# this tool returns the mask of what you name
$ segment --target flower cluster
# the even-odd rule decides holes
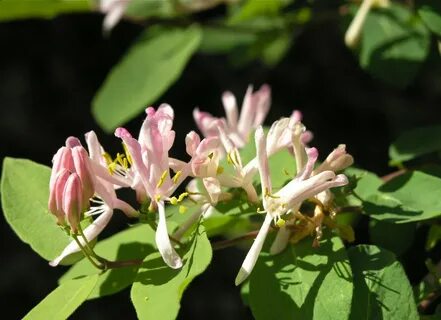
[[[235,188],[242,189],[250,202],[264,208],[255,213],[265,213],[264,221],[245,259],[236,279],[236,284],[243,282],[253,269],[269,230],[276,229],[277,233],[270,252],[276,254],[282,251],[293,237],[293,226],[303,223],[306,234],[315,233],[316,245],[321,236],[324,212],[332,207],[333,197],[330,188],[342,186],[348,183],[346,176],[337,172],[351,165],[353,160],[343,145],[339,146],[317,167],[318,149],[308,147],[313,134],[305,129],[300,111],[294,111],[291,116],[274,122],[266,135],[262,126],[271,104],[271,91],[268,85],[264,85],[254,93],[251,86],[247,89],[239,115],[236,99],[231,92],[226,92],[221,96],[227,118],[218,118],[196,108],[193,113],[197,126],[205,137],[201,138],[194,130],[187,134],[185,142],[189,160],[184,161],[170,157],[169,152],[174,143],[175,133],[172,128],[174,119],[174,111],[169,105],[163,104],[156,109],[150,107],[146,109],[146,117],[136,138],[124,128],[117,128],[114,135],[122,141],[124,151],[113,158],[104,150],[93,131],[86,133],[87,151],[78,139],[70,136],[54,156],[50,187],[49,210],[57,219],[57,223],[70,233],[74,239],[50,265],[57,266],[70,255],[81,250],[96,266],[105,268],[105,261],[94,253],[90,243],[96,238],[109,222],[115,209],[119,209],[129,217],[136,218],[147,212],[158,214],[153,226],[156,230],[156,245],[164,261],[169,267],[177,269],[184,265],[172,242],[178,242],[189,228],[203,217],[208,218],[214,210],[219,201],[229,201],[233,196],[231,191]],[[297,174],[279,190],[274,190],[268,163],[270,156],[285,149],[291,152],[296,161]],[[187,196],[199,207],[170,237],[167,230],[166,204],[180,205]],[[136,209],[118,197],[115,190],[121,188],[129,188],[134,191],[140,210]],[[256,147],[256,157],[247,163],[243,163],[240,152],[253,136]],[[316,206],[313,215],[307,217],[300,212],[304,201],[312,201]],[[91,216],[99,216],[83,229],[82,220]],[[260,177],[260,197],[253,182],[257,173]],[[175,195],[177,188],[187,181],[186,192]],[[223,170],[223,158],[232,170]]]

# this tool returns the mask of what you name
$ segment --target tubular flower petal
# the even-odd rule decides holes
[[[270,174],[268,164],[268,148],[263,130],[260,126],[255,133],[258,168],[261,180],[263,205],[266,215],[265,220],[257,236],[255,241],[250,249],[236,278],[236,286],[244,281],[252,271],[270,226],[271,220],[278,222],[284,214],[292,211],[296,212],[303,201],[333,187],[341,186],[347,183],[347,178],[343,175],[336,176],[333,171],[324,171],[316,175],[311,177],[313,168],[318,156],[318,151],[314,148],[309,149],[305,152],[307,159],[305,164],[300,169],[297,176],[276,193],[272,194]],[[285,234],[281,234],[273,250],[277,252],[286,246],[285,242],[290,238]],[[295,126],[294,130],[298,130],[299,126]],[[285,229],[282,233],[286,233]]]
[[[168,234],[166,223],[165,211],[163,202],[161,201],[157,203],[159,217],[158,224],[155,237],[156,244],[163,258],[167,265],[174,269],[182,268],[182,260],[176,252],[171,244]]]
[[[197,108],[194,110],[193,115],[197,126],[205,137],[215,136],[219,136],[218,127],[222,128],[225,132],[229,139],[233,142],[235,147],[242,148],[248,142],[250,133],[263,123],[269,110],[271,102],[271,90],[269,86],[264,83],[257,91],[253,92],[253,88],[250,84],[247,89],[242,105],[240,116],[239,115],[236,98],[231,92],[227,91],[222,94],[222,100],[225,111],[226,118],[217,118],[206,112],[202,112]]]
[[[81,181],[79,175],[74,173],[69,176],[66,182],[63,194],[62,206],[66,216],[68,222],[73,233],[78,233],[78,228],[79,222],[81,221],[83,202],[83,193]]]

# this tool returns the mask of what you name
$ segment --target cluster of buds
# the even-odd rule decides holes
[[[69,255],[82,249],[85,254],[96,258],[98,263],[105,261],[94,254],[89,245],[108,224],[115,208],[123,211],[128,217],[138,217],[146,211],[158,214],[153,225],[156,229],[156,245],[165,263],[172,268],[177,269],[184,265],[171,240],[177,241],[198,221],[211,215],[219,201],[228,201],[233,197],[231,190],[235,188],[242,189],[250,202],[262,208],[258,213],[265,213],[265,218],[258,234],[245,259],[236,279],[236,284],[243,282],[253,269],[272,224],[278,231],[270,251],[274,254],[280,253],[295,236],[292,226],[299,226],[299,220],[307,222],[304,228],[308,234],[315,232],[317,244],[322,234],[322,225],[325,213],[331,211],[333,199],[330,189],[348,184],[346,176],[337,173],[353,163],[352,157],[347,153],[344,145],[338,146],[320,166],[315,166],[318,156],[317,149],[307,147],[313,136],[301,122],[302,116],[299,111],[294,111],[291,116],[274,122],[266,135],[262,126],[271,104],[271,92],[268,84],[253,92],[251,85],[246,92],[240,115],[234,95],[228,91],[223,94],[222,99],[226,113],[226,118],[215,117],[196,108],[193,114],[197,125],[204,136],[202,139],[194,130],[187,134],[185,141],[190,160],[184,161],[168,156],[174,143],[175,133],[172,129],[174,118],[174,111],[168,104],[163,104],[156,109],[149,107],[137,138],[123,128],[116,128],[114,135],[122,140],[124,151],[113,159],[102,147],[93,131],[86,134],[87,152],[77,138],[70,137],[54,157],[50,188],[49,210],[57,217],[58,224],[66,226],[67,220],[75,240],[51,264],[56,265]],[[268,162],[268,157],[282,150],[289,150],[296,161],[297,175],[279,190],[273,190]],[[186,212],[182,202],[187,196],[199,207],[187,220],[178,227],[172,237],[168,235],[166,219],[166,204],[181,205],[180,212]],[[119,188],[130,188],[135,192],[140,211],[118,198],[114,190]],[[242,160],[239,150],[248,143],[253,134],[256,147],[256,157],[246,164]],[[300,213],[302,203],[307,200],[317,204],[312,217]],[[99,215],[83,232],[80,222],[82,218]],[[257,192],[253,181],[256,174],[260,175],[261,197]],[[189,180],[185,193],[174,195],[181,184]],[[232,170],[224,170],[221,164],[224,157]],[[76,238],[78,232],[81,237]]]

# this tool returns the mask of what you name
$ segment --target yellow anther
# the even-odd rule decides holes
[[[170,202],[172,205],[176,205],[178,203],[178,199],[176,197],[172,197],[171,199],[170,197]]]
[[[185,198],[186,197],[189,195],[187,192],[182,193],[180,196],[179,196],[177,201],[180,202],[182,202]]]
[[[131,166],[132,164],[132,159],[127,147],[125,143],[122,143],[124,151],[125,154],[128,161]]]
[[[276,225],[280,228],[285,226],[286,222],[284,219],[279,218],[276,223]]]
[[[168,173],[168,170],[165,170],[162,174],[156,186],[158,188],[160,188],[163,184],[165,180]]]
[[[182,174],[182,170],[178,170],[180,171],[177,171],[175,175],[174,175],[172,179],[174,183],[174,184],[178,184],[177,183]]]
[[[277,196],[270,193],[268,188],[265,189],[265,193],[264,195],[265,197],[269,197],[275,199],[281,198],[279,197],[281,196]]]
[[[224,172],[224,168],[222,166],[218,166],[216,170],[216,174],[218,175],[223,173]]]
[[[233,164],[233,163],[230,153],[227,153],[227,163],[232,164]]]
[[[106,162],[107,166],[109,166],[113,161],[113,160],[110,155],[106,152],[105,151],[102,155],[104,158]]]
[[[156,195],[155,197],[155,201],[158,202],[160,201],[161,197],[160,195]]]
[[[116,169],[116,164],[113,162],[108,165],[108,169],[110,174],[113,175]]]
[[[188,209],[186,206],[181,205],[179,208],[179,213],[182,214],[186,213]]]
[[[124,155],[120,153],[117,153],[117,155],[115,159],[115,162],[119,163],[122,167],[123,165],[123,163]]]

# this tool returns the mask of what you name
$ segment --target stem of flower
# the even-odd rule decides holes
[[[96,263],[92,258],[90,254],[89,250],[82,245],[80,240],[78,239],[77,235],[73,234],[72,235],[72,236],[75,241],[80,248],[83,252],[87,259],[97,268],[101,270],[105,270],[105,266],[104,265],[100,263]]]

